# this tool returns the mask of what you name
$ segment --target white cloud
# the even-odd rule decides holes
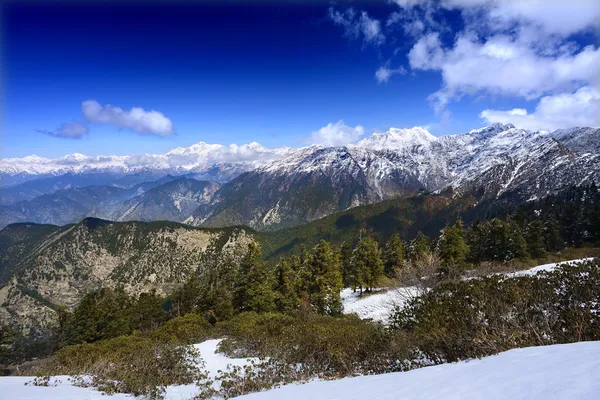
[[[569,1],[534,0],[393,0],[399,8],[390,14],[386,23],[386,27],[402,26],[406,38],[413,37],[415,41],[407,55],[412,70],[440,71],[443,83],[438,91],[430,95],[429,99],[437,112],[445,116],[449,115],[447,107],[449,103],[466,95],[477,96],[515,96],[530,100],[541,99],[535,112],[529,114],[521,109],[506,111],[486,110],[486,115],[493,119],[519,119],[522,125],[557,127],[568,123],[595,122],[592,113],[595,101],[586,101],[591,90],[600,87],[600,50],[597,43],[584,47],[574,41],[572,35],[585,32],[600,35],[600,2],[596,0],[575,0]],[[463,19],[463,27],[452,35],[446,35],[445,10],[456,10]],[[550,116],[550,110],[555,113],[569,113],[572,115]],[[577,113],[574,105],[584,108]],[[382,71],[381,78],[390,78]]]
[[[152,110],[148,111],[138,107],[134,107],[129,111],[107,104],[103,106],[95,100],[87,100],[82,103],[82,111],[87,122],[107,124],[129,129],[139,134],[146,134],[164,137],[173,135],[174,131],[172,121],[161,112]]]
[[[464,33],[458,36],[452,47],[444,48],[437,34],[433,33],[423,37],[413,46],[408,56],[411,67],[417,70],[437,70],[441,72],[444,86],[430,97],[437,110],[443,110],[449,102],[466,94],[473,95],[487,94],[517,96],[530,100],[546,95],[572,91],[598,79],[600,72],[600,49],[588,46],[575,53],[572,48],[568,46],[556,49],[556,54],[550,56],[541,54],[518,38],[505,35],[496,35],[481,41],[474,33]]]
[[[369,17],[368,13],[364,11],[357,13],[354,9],[350,8],[343,12],[338,11],[331,8],[329,10],[329,17],[335,24],[344,27],[345,35],[353,39],[358,39],[362,37],[365,43],[377,46],[383,44],[385,41],[385,35],[382,33],[381,24],[379,20]]]
[[[310,139],[312,144],[318,144],[326,146],[338,146],[350,144],[356,141],[365,134],[365,127],[358,125],[355,127],[345,125],[343,121],[341,120],[336,123],[330,123],[316,131],[313,131]]]
[[[406,71],[404,67],[400,66],[398,68],[392,69],[391,69],[386,66],[382,66],[376,71],[375,76],[377,80],[379,83],[383,83],[388,82],[388,81],[392,75],[402,75],[406,74]]]
[[[64,123],[60,125],[57,129],[52,131],[48,130],[38,130],[38,132],[46,134],[51,136],[63,138],[76,139],[81,139],[85,135],[89,133],[89,128],[84,124],[75,120],[74,122]]]
[[[490,123],[511,123],[520,128],[534,130],[551,130],[574,127],[600,127],[600,90],[585,85],[574,93],[563,93],[555,95],[542,97],[534,112],[530,114],[524,109],[515,109],[504,111],[486,109],[479,116]]]
[[[596,0],[573,0],[567,1],[553,0],[445,0],[440,4],[447,8],[456,8],[466,12],[477,11],[483,11],[487,16],[488,26],[503,30],[514,24],[532,24],[543,30],[548,34],[554,34],[564,36],[597,26],[600,20],[600,3]]]

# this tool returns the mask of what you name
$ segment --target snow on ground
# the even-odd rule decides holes
[[[217,353],[217,348],[222,339],[212,339],[201,343],[193,345],[196,349],[200,351],[202,359],[205,363],[205,369],[211,378],[215,378],[218,374],[218,370],[225,371],[228,365],[235,366],[240,366],[242,367],[249,364],[249,359],[243,358],[230,358],[221,353]],[[254,360],[258,362],[258,359]]]
[[[543,271],[551,271],[560,265],[578,262],[582,262],[584,261],[591,260],[594,258],[585,258],[583,259],[579,259],[562,262],[557,263],[553,263],[541,265],[530,269],[506,274],[506,275],[511,277],[526,276],[531,276]]]
[[[405,287],[403,288],[393,288],[389,290],[377,289],[375,293],[367,295],[360,296],[359,292],[354,292],[349,288],[342,290],[341,297],[344,308],[344,313],[348,314],[355,313],[361,318],[366,319],[372,319],[386,324],[395,306],[401,306],[406,303],[409,299],[416,296],[418,292],[415,287]],[[530,269],[509,273],[503,274],[510,277],[534,275],[542,271],[550,271],[562,264],[591,260],[591,257],[586,259],[579,259],[556,263],[540,265]]]
[[[383,323],[387,323],[392,311],[396,305],[401,305],[416,295],[417,291],[415,287],[406,287],[402,288],[393,288],[387,291],[383,290],[367,295],[360,296],[358,291],[354,292],[349,288],[342,290],[341,295],[342,302],[344,307],[343,312],[347,314],[356,313],[361,319],[372,319]]]
[[[264,392],[239,397],[240,400],[306,400],[362,400],[366,399],[389,400],[414,400],[433,399],[456,400],[482,399],[491,400],[563,400],[568,399],[595,400],[600,397],[600,342],[583,342],[571,344],[528,348],[511,350],[498,355],[470,361],[435,366],[404,372],[341,379],[336,381],[320,381],[299,385],[290,385]]]
[[[116,400],[125,399],[131,400],[134,396],[119,394],[108,397],[93,388],[83,388],[71,385],[68,376],[58,376],[51,379],[51,385],[57,386],[39,387],[24,384],[32,381],[35,377],[0,377],[0,399],[23,400],[81,400],[112,399]],[[218,345],[222,339],[213,339],[193,346],[198,349],[205,364],[205,368],[212,379],[218,374],[218,370],[226,370],[228,364],[242,366],[248,364],[248,359],[234,359],[215,353]],[[198,387],[194,384],[189,385],[169,386],[166,393],[166,400],[190,400],[199,393]]]

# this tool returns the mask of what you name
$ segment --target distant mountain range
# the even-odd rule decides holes
[[[226,146],[201,143],[185,148],[177,148],[163,155],[119,157],[89,157],[74,155],[52,160],[33,157],[0,160],[0,175],[29,181],[0,188],[0,227],[16,221],[63,224],[75,222],[88,215],[117,221],[136,220],[173,220],[197,226],[247,225],[258,230],[270,230],[302,224],[358,205],[369,204],[422,191],[438,191],[450,188],[455,196],[468,195],[487,200],[500,198],[524,201],[559,191],[568,186],[600,181],[600,129],[586,128],[532,132],[505,125],[497,124],[463,134],[435,137],[423,128],[393,129],[375,134],[353,145],[334,147],[313,146],[296,149],[287,148],[267,149],[256,143],[242,146]]]
[[[122,178],[128,175],[170,175],[196,174],[200,179],[225,182],[240,174],[266,162],[276,159],[292,151],[291,148],[268,149],[255,142],[239,146],[235,145],[227,146],[200,142],[186,148],[178,147],[164,154],[152,154],[125,156],[104,156],[90,157],[77,153],[54,159],[39,157],[34,155],[21,158],[0,159],[0,186],[5,187],[35,179],[68,175],[106,174]]]

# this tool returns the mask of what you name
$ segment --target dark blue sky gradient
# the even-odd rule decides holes
[[[103,4],[83,3],[44,4],[8,2],[3,7],[3,133],[0,157],[19,157],[34,153],[43,156],[58,156],[75,152],[91,155],[163,152],[177,146],[188,146],[199,141],[224,144],[257,141],[266,146],[303,146],[311,132],[340,119],[350,126],[361,124],[369,130],[429,124],[434,134],[462,132],[480,126],[478,112],[490,103],[498,109],[528,105],[517,99],[465,99],[452,105],[452,121],[442,126],[427,101],[427,96],[441,87],[440,73],[420,72],[395,77],[385,84],[379,84],[373,75],[395,48],[401,49],[390,65],[408,67],[406,55],[412,44],[397,34],[379,50],[345,38],[342,29],[326,17],[330,3],[320,2],[287,5],[230,3],[153,3]],[[81,102],[90,99],[129,109],[134,106],[161,111],[173,121],[177,135],[167,138],[142,136],[110,126],[90,125],[91,133],[79,141],[49,137],[35,130],[54,129],[64,122],[82,120]],[[362,2],[360,8],[383,20],[395,7],[382,1],[376,7]]]

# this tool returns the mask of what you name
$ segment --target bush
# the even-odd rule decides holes
[[[215,327],[219,335],[229,337],[221,343],[221,350],[233,357],[259,357],[269,353],[269,347],[273,338],[279,337],[287,326],[295,323],[296,319],[292,316],[276,313],[265,313],[261,314],[254,312],[245,312],[237,315],[229,320],[218,323]]]
[[[395,311],[392,328],[410,335],[415,341],[420,351],[435,362],[449,362],[494,354],[511,348],[600,339],[600,260],[561,266],[552,272],[529,276],[514,278],[495,276],[465,281],[445,283],[433,290],[411,301],[407,307]]]
[[[81,344],[67,347],[58,351],[50,360],[38,368],[38,375],[62,375],[91,376],[92,381],[87,383],[107,393],[130,393],[136,396],[143,395],[153,398],[161,398],[167,385],[182,384],[187,384],[195,382],[203,377],[202,372],[195,365],[200,362],[198,353],[192,348],[157,341],[138,335],[132,335],[99,341],[92,344]]]
[[[212,327],[201,315],[189,313],[184,316],[171,319],[162,326],[146,335],[163,343],[169,343],[187,345],[201,342],[205,340],[211,335]]]
[[[236,356],[254,356],[277,361],[282,369],[298,365],[302,365],[302,371],[296,371],[299,375],[329,377],[398,370],[405,368],[398,360],[405,360],[409,353],[408,346],[403,335],[388,331],[381,325],[352,316],[337,317],[310,315],[305,318],[295,318],[287,315],[245,313],[239,315],[231,320],[217,325],[217,329],[229,338],[222,342],[221,350]]]

